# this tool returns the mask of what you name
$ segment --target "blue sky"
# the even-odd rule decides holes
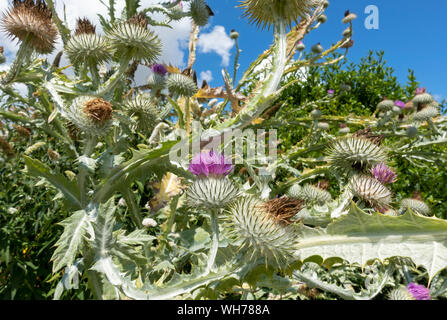
[[[401,83],[406,83],[409,68],[414,69],[417,80],[433,94],[443,97],[447,97],[447,85],[446,81],[447,69],[446,55],[447,47],[447,38],[445,34],[447,25],[445,17],[447,10],[447,1],[437,0],[416,1],[402,0],[350,0],[336,1],[332,0],[330,5],[326,12],[329,20],[317,30],[310,33],[304,41],[308,48],[319,41],[325,48],[339,40],[342,32],[346,27],[341,21],[347,8],[358,15],[358,19],[354,23],[354,35],[355,45],[350,51],[348,59],[355,62],[367,55],[369,50],[384,50],[387,64],[395,69],[395,74]],[[224,26],[227,33],[232,29],[236,29],[240,34],[240,45],[243,52],[241,56],[241,69],[244,70],[250,62],[266,49],[272,43],[272,32],[257,30],[255,26],[248,24],[247,20],[242,18],[242,10],[235,7],[239,1],[232,0],[207,0],[210,6],[216,14],[211,23],[203,32],[209,32],[217,25]],[[220,69],[222,70],[221,59],[216,53],[199,54],[199,59],[196,67],[198,71],[211,70],[214,79],[211,83],[218,86],[221,82]],[[376,5],[379,10],[379,30],[367,30],[364,24],[367,16],[364,9],[369,5]],[[233,47],[229,68],[232,68],[235,49]]]
[[[348,57],[349,61],[357,62],[371,50],[384,50],[387,64],[395,69],[395,74],[401,83],[405,83],[409,68],[414,69],[418,81],[438,98],[447,98],[447,85],[445,80],[447,72],[447,64],[446,60],[447,43],[445,34],[447,25],[445,14],[447,10],[447,0],[428,0],[424,1],[406,0],[332,0],[327,12],[328,21],[319,28],[308,35],[304,41],[308,48],[319,41],[326,48],[340,39],[342,31],[347,27],[340,21],[347,9],[358,14],[358,19],[354,21],[354,34],[355,46],[351,49]],[[195,67],[200,78],[214,79],[209,83],[214,86],[222,85],[221,68],[226,65],[231,71],[235,52],[234,44],[228,35],[231,29],[236,29],[240,34],[240,46],[243,51],[240,58],[241,72],[261,53],[268,48],[272,41],[272,31],[259,30],[242,18],[242,10],[235,6],[240,2],[236,0],[206,0],[215,13],[215,15],[201,33],[198,46],[198,60]],[[189,38],[190,20],[186,18],[173,24],[173,29],[159,28],[155,30],[163,42],[163,54],[159,62],[167,62],[181,67],[185,66],[187,59],[187,42]],[[98,14],[107,15],[107,8],[98,0],[56,0],[56,5],[59,15],[62,16],[64,5],[69,26],[73,30],[77,18],[86,16],[98,25]],[[365,8],[370,5],[376,5],[379,10],[379,30],[369,30],[364,27],[366,17]],[[0,33],[0,44],[5,47],[7,63],[0,66],[0,71],[8,68],[14,57],[18,46],[7,38],[5,33]],[[137,73],[138,84],[144,83],[149,70],[141,67]],[[0,0],[0,11],[4,12],[11,5],[11,0]],[[162,0],[140,0],[143,8]],[[121,12],[125,4],[125,0],[117,0],[117,12]],[[50,57],[51,61],[62,46],[60,42],[57,48]],[[63,57],[62,65],[70,64]]]

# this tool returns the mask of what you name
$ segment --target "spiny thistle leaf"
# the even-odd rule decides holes
[[[300,234],[295,254],[299,260],[304,260],[309,257],[317,255],[325,259],[336,257],[344,259],[351,263],[357,263],[363,266],[369,261],[378,259],[382,261],[393,257],[408,257],[418,266],[426,268],[430,279],[447,266],[447,221],[435,218],[429,218],[416,215],[410,210],[404,215],[397,217],[386,216],[379,213],[368,214],[361,210],[354,204],[352,204],[350,213],[336,220],[328,226],[326,230],[311,229],[303,226],[298,229]]]

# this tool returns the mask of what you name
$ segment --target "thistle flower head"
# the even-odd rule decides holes
[[[333,168],[342,172],[349,173],[358,172],[362,172],[381,162],[385,162],[387,159],[386,153],[384,149],[366,138],[354,137],[344,137],[334,140],[331,144],[327,152],[330,161]]]
[[[227,178],[223,178],[218,176],[212,175],[205,177],[200,175],[186,191],[186,197],[188,206],[192,208],[219,209],[224,208],[238,197],[240,193],[238,188]]]
[[[401,206],[400,206],[402,211],[407,211],[405,210],[409,209],[418,214],[426,216],[429,216],[431,212],[430,208],[424,201],[417,199],[411,198],[413,199],[403,199],[401,202]]]
[[[327,191],[315,186],[309,184],[304,186],[303,186],[299,192],[295,195],[296,198],[301,200],[308,204],[319,204],[321,205],[328,202],[332,200],[332,198],[331,194]]]
[[[152,72],[156,73],[160,75],[165,76],[168,72],[166,68],[163,64],[154,64],[151,68]]]
[[[423,285],[419,285],[414,283],[409,283],[406,288],[409,293],[413,296],[415,300],[431,300],[430,290],[424,286]]]
[[[412,101],[414,106],[416,106],[420,111],[420,108],[428,105],[434,102],[434,100],[432,96],[428,93],[420,93],[414,97]]]
[[[13,6],[7,12],[3,14],[1,21],[3,30],[5,32],[12,38],[23,42],[25,41],[29,41],[30,46],[38,52],[43,54],[47,54],[52,52],[54,48],[58,32],[56,27],[52,21],[52,15],[51,10],[48,9],[44,1],[40,0],[13,0]]]
[[[131,55],[132,58],[136,60],[141,60],[149,64],[154,62],[161,52],[161,44],[157,36],[146,28],[137,23],[123,22],[117,24],[109,30],[106,31],[106,37],[111,44],[116,53],[120,55],[126,54]]]
[[[388,295],[388,300],[416,300],[410,292],[409,293],[406,287],[402,286],[400,287],[392,290]]]
[[[276,199],[268,203],[264,203],[257,199],[252,197],[244,197],[231,205],[227,211],[225,228],[231,240],[240,245],[240,249],[245,253],[246,258],[250,261],[255,261],[260,259],[264,259],[266,265],[270,265],[277,268],[285,268],[289,262],[293,260],[294,252],[294,248],[297,243],[297,235],[293,226],[289,225],[282,219],[286,216],[291,216],[293,212],[298,213],[301,203],[285,198]]]
[[[212,12],[207,5],[205,1],[206,0],[192,0],[190,4],[190,13],[191,17],[195,24],[199,26],[205,26],[208,22],[210,16]]]
[[[439,114],[439,110],[437,107],[429,106],[427,107],[426,107],[414,114],[413,117],[414,121],[416,121],[421,122],[430,120],[433,118],[437,117]]]
[[[291,26],[292,23],[297,22],[300,18],[304,18],[309,15],[314,8],[319,4],[319,1],[313,0],[290,0],[286,1],[278,0],[242,0],[240,6],[245,10],[244,17],[248,17],[249,21],[256,24],[255,25],[269,28],[277,19],[282,19],[287,25]]]
[[[369,205],[373,208],[380,210],[388,208],[390,203],[392,199],[392,192],[376,179],[362,175],[352,177],[349,184],[349,188],[353,195],[357,198],[364,203]]]
[[[171,93],[181,95],[187,97],[191,97],[195,95],[197,93],[198,89],[196,83],[189,77],[182,74],[173,73],[175,74],[170,74],[167,81],[167,85]]]
[[[65,51],[70,61],[75,65],[79,65],[91,63],[100,64],[105,62],[111,60],[112,56],[112,49],[109,43],[102,37],[94,33],[90,33],[82,32],[70,38],[68,42],[65,47]]]
[[[138,95],[133,98],[126,100],[123,105],[123,108],[130,117],[137,117],[137,124],[136,129],[144,133],[148,133],[152,129],[154,128],[157,123],[159,119],[159,114],[156,106],[148,96],[142,95]]]
[[[397,176],[395,172],[384,163],[382,162],[377,165],[371,169],[371,173],[374,178],[375,178],[383,184],[388,184],[393,183],[397,180]]]
[[[197,176],[210,176],[223,177],[228,175],[232,172],[234,168],[230,160],[225,158],[223,154],[216,153],[212,149],[208,152],[202,152],[194,156],[190,164],[189,169],[190,172]]]
[[[331,89],[330,89],[327,91],[328,95],[332,95],[330,96],[334,95],[335,91]]]
[[[74,100],[69,109],[63,116],[82,131],[90,135],[97,136],[102,136],[106,134],[111,123],[113,111],[111,104],[103,99],[87,96],[83,96]]]
[[[383,111],[387,111],[391,110],[394,106],[395,105],[394,101],[388,99],[384,99],[384,100],[380,102],[377,106],[378,110]]]

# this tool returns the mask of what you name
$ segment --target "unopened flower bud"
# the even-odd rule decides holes
[[[315,120],[317,120],[321,118],[322,114],[322,112],[320,110],[316,109],[312,111],[311,114],[311,118]]]
[[[319,42],[318,44],[317,44],[313,46],[312,47],[311,49],[313,53],[319,54],[323,52],[323,48]]]
[[[351,22],[357,18],[357,15],[353,13],[352,14],[349,10],[345,12],[345,16],[342,21],[342,22],[346,24],[346,23],[350,23]]]
[[[306,47],[302,41],[300,41],[297,46],[297,50],[300,51],[306,50],[305,49]]]
[[[414,138],[416,137],[418,133],[418,129],[415,127],[411,126],[407,128],[406,133],[409,138]]]
[[[158,225],[156,221],[154,219],[150,218],[145,218],[142,222],[143,226],[146,228],[156,227]]]
[[[327,20],[327,16],[324,14],[320,15],[318,18],[318,22],[323,23],[325,23]]]
[[[234,40],[238,39],[240,35],[239,34],[236,30],[233,29],[232,31],[231,29],[230,38]]]

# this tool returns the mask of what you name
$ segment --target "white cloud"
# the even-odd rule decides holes
[[[215,52],[217,54],[222,57],[222,66],[229,66],[230,54],[230,50],[234,47],[234,42],[227,34],[223,26],[215,26],[210,33],[202,34],[199,36],[198,45],[200,52],[205,53]]]
[[[213,79],[212,71],[210,70],[206,70],[208,71],[202,71],[200,74],[200,79],[199,83],[201,83],[205,80],[208,83],[210,83]]]

